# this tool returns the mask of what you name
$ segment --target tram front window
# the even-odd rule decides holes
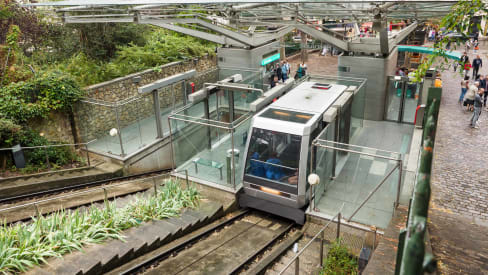
[[[251,139],[249,145],[248,155],[246,159],[245,174],[245,180],[259,184],[268,183],[272,182],[275,188],[277,184],[293,188],[296,188],[298,181],[298,174],[301,136],[257,128],[253,128]]]

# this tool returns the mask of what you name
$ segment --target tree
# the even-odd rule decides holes
[[[35,10],[21,7],[18,3],[12,0],[0,0],[0,44],[6,44],[7,34],[11,25],[15,25],[19,27],[21,32],[24,34],[21,39],[20,43],[21,49],[25,52],[32,47],[36,48],[37,46],[41,44],[47,32],[46,24],[42,22],[41,18],[37,14]]]
[[[425,75],[428,69],[431,68],[434,62],[439,62],[439,69],[443,70],[447,68],[449,64],[449,60],[447,57],[448,50],[445,49],[449,42],[452,46],[451,48],[456,49],[458,45],[462,45],[462,41],[469,38],[470,32],[472,31],[474,22],[471,18],[476,14],[480,14],[481,18],[486,20],[488,13],[488,5],[481,0],[459,0],[451,9],[451,10],[441,21],[440,27],[445,29],[444,33],[452,32],[456,32],[462,35],[462,38],[453,38],[445,36],[438,42],[434,44],[434,51],[418,68],[414,73],[415,77],[415,80],[419,82]],[[477,29],[481,31],[481,26],[477,24]]]

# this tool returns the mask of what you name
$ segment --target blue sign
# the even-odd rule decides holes
[[[261,65],[264,66],[276,60],[279,60],[280,58],[280,53],[277,53],[277,54],[270,56],[262,60]]]

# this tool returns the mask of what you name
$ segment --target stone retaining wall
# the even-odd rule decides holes
[[[77,132],[81,141],[86,142],[106,135],[113,128],[117,128],[117,122],[116,114],[119,114],[120,128],[123,128],[134,123],[138,120],[141,121],[154,115],[152,94],[140,96],[137,91],[138,87],[145,85],[166,77],[194,69],[197,70],[197,75],[187,82],[187,91],[190,92],[189,82],[195,82],[195,90],[202,88],[205,82],[216,82],[218,79],[217,63],[215,57],[210,56],[206,56],[199,59],[195,59],[184,61],[171,63],[161,66],[159,70],[151,69],[136,73],[109,81],[87,87],[87,98],[97,101],[99,105],[82,101],[75,105],[75,117],[77,128]],[[173,86],[173,91],[168,87],[159,90],[160,105],[162,113],[171,111],[173,108],[173,103],[177,107],[183,103],[184,95],[182,85],[177,84]]]
[[[74,142],[73,132],[72,131],[68,113],[53,111],[49,113],[47,118],[36,118],[29,121],[27,123],[30,128],[43,134],[44,137],[51,141],[57,141],[62,143],[66,143],[73,144]]]

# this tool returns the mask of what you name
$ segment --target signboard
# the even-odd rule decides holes
[[[280,58],[280,53],[278,53],[271,56],[267,57],[266,58],[262,60],[261,65],[264,66],[276,60],[279,60]]]

